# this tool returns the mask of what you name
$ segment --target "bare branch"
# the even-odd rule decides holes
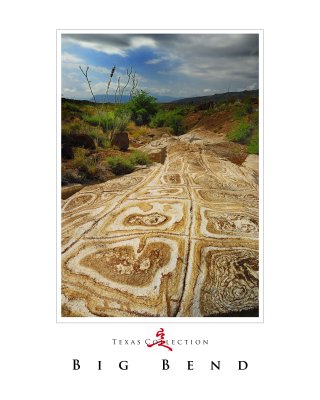
[[[94,100],[95,104],[97,104],[96,98],[94,94],[91,86],[91,82],[88,77],[88,74],[89,66],[86,67],[86,71],[84,73],[84,71],[80,65],[79,67],[81,71],[85,77],[87,81],[90,91]],[[98,107],[99,122],[99,126],[100,128],[101,118],[101,114],[99,109]]]
[[[114,102],[116,105],[116,100],[117,96],[116,98],[118,91],[120,95],[120,76],[118,77],[117,88],[114,95],[114,100],[115,98]]]
[[[92,90],[91,83],[91,82],[88,77],[88,74],[89,66],[86,67],[86,71],[84,73],[84,71],[80,65],[79,67],[81,71],[85,77],[87,81],[90,91],[93,97],[95,103],[97,103],[95,96]]]
[[[136,77],[136,72],[134,72],[132,76],[132,87],[130,93],[130,98],[132,98],[132,97],[135,93],[137,85],[138,85],[138,81]]]
[[[120,101],[121,104],[122,100],[122,99],[124,92],[128,85],[131,79],[132,71],[132,66],[129,72],[129,69],[127,69],[127,73],[128,79],[126,83],[121,92]]]

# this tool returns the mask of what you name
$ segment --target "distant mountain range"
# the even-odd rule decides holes
[[[259,97],[259,90],[253,90],[249,91],[245,90],[246,91],[236,92],[230,92],[215,94],[214,95],[194,97],[179,99],[172,101],[173,103],[182,104],[186,104],[190,103],[197,104],[201,104],[211,102],[216,102],[225,101],[231,99],[242,99],[248,96],[248,97],[252,97],[256,98]]]
[[[255,98],[259,97],[259,90],[253,90],[249,91],[245,90],[246,91],[220,93],[212,95],[191,97],[179,99],[174,97],[168,96],[159,96],[153,95],[157,100],[158,103],[164,103],[187,104],[202,104],[212,102],[218,102],[225,101],[229,99],[242,99],[246,97],[251,97]],[[105,94],[99,94],[95,96],[97,103],[103,103],[105,100]],[[130,96],[124,95],[122,98],[122,103],[126,103],[130,100]],[[114,96],[109,94],[108,101],[110,103],[114,103]],[[84,101],[93,102],[93,98],[87,100],[77,100],[80,101]],[[119,99],[117,96],[117,102]]]
[[[176,99],[178,98],[167,96],[158,96],[150,94],[156,98],[158,103],[167,103],[172,102],[179,99]],[[98,103],[102,103],[105,102],[105,95],[103,94],[99,94],[95,96],[96,100]],[[125,94],[122,98],[122,103],[126,103],[130,100],[130,96],[126,95]],[[107,102],[114,103],[114,95],[109,95],[108,98]],[[117,101],[119,101],[119,96],[117,96]],[[91,98],[90,101],[93,101],[93,98]]]
[[[259,90],[253,90],[249,91],[245,90],[246,91],[236,92],[230,92],[215,94],[214,95],[194,97],[179,99],[172,101],[173,103],[184,104],[192,103],[195,104],[201,104],[211,102],[216,102],[225,101],[231,99],[242,99],[248,96],[249,97],[253,97],[255,98],[259,96]]]

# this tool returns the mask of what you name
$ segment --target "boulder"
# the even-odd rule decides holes
[[[116,146],[121,150],[127,150],[129,146],[129,140],[128,133],[126,132],[116,132],[112,135],[111,144],[112,146]]]
[[[95,148],[95,144],[93,139],[89,135],[83,134],[64,134],[61,139],[62,147],[62,158],[67,159],[72,159],[74,154],[73,153],[73,148],[76,147],[80,147],[94,150]]]
[[[167,148],[165,147],[164,147],[157,149],[153,149],[148,152],[148,154],[150,158],[153,162],[155,162],[163,164],[166,158],[166,152]]]

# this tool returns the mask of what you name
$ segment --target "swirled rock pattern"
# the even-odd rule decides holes
[[[159,164],[102,184],[86,187],[62,203],[62,316],[138,317],[143,316],[188,317],[219,316],[259,308],[258,245],[258,172],[250,167],[236,165],[219,157],[202,144],[175,140],[167,144],[167,156],[163,165]]]

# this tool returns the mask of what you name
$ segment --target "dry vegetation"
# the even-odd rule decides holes
[[[215,145],[214,151],[233,162],[241,164],[249,153],[258,154],[258,144],[259,140],[258,131],[258,100],[249,98],[241,101],[230,100],[222,103],[197,105],[157,104],[153,98],[144,92],[140,92],[141,99],[139,104],[139,95],[133,97],[134,101],[126,105],[108,103],[104,104],[66,99],[62,99],[62,185],[79,184],[84,185],[103,182],[122,174],[127,174],[144,165],[149,165],[153,158],[137,149],[155,140],[183,135],[189,131],[203,129],[214,137],[221,138],[220,142]],[[112,144],[112,136],[116,131],[128,136],[129,144],[127,149]]]

